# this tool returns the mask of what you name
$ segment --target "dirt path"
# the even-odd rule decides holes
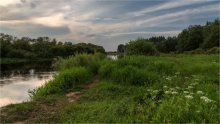
[[[88,85],[83,86],[83,90],[79,92],[79,91],[74,92],[70,92],[65,95],[65,97],[56,99],[51,101],[52,100],[44,101],[39,101],[33,102],[34,106],[34,108],[31,108],[30,112],[27,113],[27,118],[21,121],[16,121],[16,118],[15,120],[15,124],[27,124],[36,122],[40,122],[42,123],[46,122],[50,122],[50,120],[54,120],[59,119],[59,114],[61,114],[62,109],[67,105],[76,101],[83,95],[83,92],[89,89],[95,85],[99,80],[99,78],[97,75],[92,78],[91,83],[87,84]],[[7,113],[3,113],[6,115],[1,115],[1,117],[6,117],[7,119]]]

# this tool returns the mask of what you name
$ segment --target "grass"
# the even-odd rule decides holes
[[[219,55],[173,55],[151,56],[126,56],[118,60],[111,60],[97,57],[90,59],[86,59],[92,57],[87,55],[79,55],[79,57],[59,61],[60,73],[55,78],[36,90],[34,97],[38,98],[29,103],[23,103],[20,108],[19,105],[13,105],[19,107],[18,111],[14,111],[7,117],[3,117],[4,122],[11,122],[6,120],[14,116],[23,115],[18,112],[24,112],[23,117],[24,121],[28,116],[29,113],[39,107],[37,105],[33,107],[31,103],[39,102],[43,104],[46,98],[58,95],[58,101],[65,101],[65,92],[74,91],[78,85],[86,85],[93,75],[100,75],[100,80],[96,85],[87,90],[83,90],[83,95],[78,101],[71,103],[67,102],[64,106],[58,107],[60,112],[52,116],[51,112],[46,112],[50,118],[42,117],[38,118],[31,122],[50,122],[54,119],[57,123],[127,123],[209,123],[219,123],[219,66]],[[7,105],[6,110],[12,109],[13,107]]]
[[[31,96],[33,99],[37,99],[37,98],[46,96],[52,94],[61,93],[65,93],[75,88],[80,85],[85,84],[89,82],[91,77],[91,73],[83,67],[77,67],[73,69],[67,69],[62,71],[57,75],[54,76],[54,79],[49,81],[44,85],[40,87],[33,91],[31,91]]]

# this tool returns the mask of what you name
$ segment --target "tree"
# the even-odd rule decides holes
[[[117,50],[118,53],[124,53],[125,51],[125,45],[123,44],[119,44]]]
[[[145,41],[145,39],[140,39],[140,38],[134,41],[130,41],[127,45],[126,43],[126,50],[125,50],[127,54],[132,55],[153,55],[157,54],[157,51],[154,45],[153,44],[153,43]]]
[[[203,27],[199,25],[195,25],[193,26],[189,26],[189,28],[188,29],[184,29],[178,36],[177,50],[180,51],[180,52],[193,50],[199,48],[203,42]]]
[[[219,27],[220,29],[219,23],[220,23],[219,19],[217,19],[213,22],[207,22],[206,27],[205,25],[203,33],[204,35],[204,41],[202,45],[202,48],[206,49],[215,47],[219,47],[219,42],[220,42],[219,40],[220,36],[219,32],[220,34]]]

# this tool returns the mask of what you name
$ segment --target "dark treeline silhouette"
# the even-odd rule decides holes
[[[105,51],[103,47],[88,43],[89,44],[83,43],[73,44],[70,42],[64,42],[66,43],[59,42],[58,43],[56,39],[52,39],[48,37],[38,37],[37,39],[33,39],[28,37],[17,38],[10,35],[1,33],[0,35],[1,55],[2,58],[6,57],[9,58],[25,58],[29,59],[38,58],[50,58],[59,57],[57,56],[65,57],[70,55],[74,55],[80,53],[85,53],[92,54],[97,52],[104,53],[105,53]]]
[[[150,51],[151,52],[155,47],[157,51],[164,53],[168,53],[172,52],[181,53],[187,51],[199,50],[201,51],[210,49],[214,47],[219,47],[219,23],[220,23],[219,19],[217,19],[212,22],[207,22],[205,26],[197,25],[192,25],[182,31],[178,36],[170,37],[165,38],[164,36],[153,37],[145,39],[143,38],[139,38],[124,45],[125,44],[121,44],[118,46],[117,53],[121,53],[125,52],[129,54],[143,54]],[[149,42],[148,44],[144,44],[143,42]],[[138,43],[139,45],[141,47],[138,47]],[[145,50],[147,49],[152,49],[150,50]],[[148,53],[150,55],[153,53]],[[154,48],[150,48],[151,47],[152,47]]]

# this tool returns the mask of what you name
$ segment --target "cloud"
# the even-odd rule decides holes
[[[158,36],[174,36],[181,32],[181,30],[177,30],[173,31],[169,31],[155,32],[127,32],[117,33],[113,33],[109,35],[105,35],[108,36],[112,36],[127,35],[138,35],[142,36],[140,35],[144,36],[142,35]]]
[[[115,49],[108,43],[117,44],[119,40],[120,42],[141,36],[146,37],[156,35],[167,35],[165,36],[175,35],[187,25],[192,24],[192,19],[199,19],[203,17],[209,17],[206,19],[211,19],[219,13],[219,2],[203,0],[197,0],[159,1],[127,1],[122,0],[118,1],[114,0],[106,0],[102,1],[92,0],[77,0],[73,1],[67,0],[55,0],[51,1],[35,0],[4,0],[0,4],[0,18],[1,32],[6,32],[10,34],[17,34],[21,36],[23,35],[33,37],[44,35],[52,36],[60,40],[65,40],[77,42],[90,42],[102,44],[106,49]],[[216,13],[211,17],[206,16],[210,13]],[[205,23],[208,20],[204,20]],[[103,42],[99,41],[103,39]],[[177,28],[172,28],[174,26]]]
[[[22,2],[19,0],[1,0],[0,5],[1,6],[6,6],[12,4],[16,4]]]
[[[184,6],[196,4],[200,3],[207,2],[206,0],[177,0],[173,1],[175,0],[170,0],[170,1],[160,5],[158,5],[151,7],[143,9],[143,10],[131,13],[129,15],[137,16],[141,16],[145,14],[154,12],[168,9],[176,8]]]

